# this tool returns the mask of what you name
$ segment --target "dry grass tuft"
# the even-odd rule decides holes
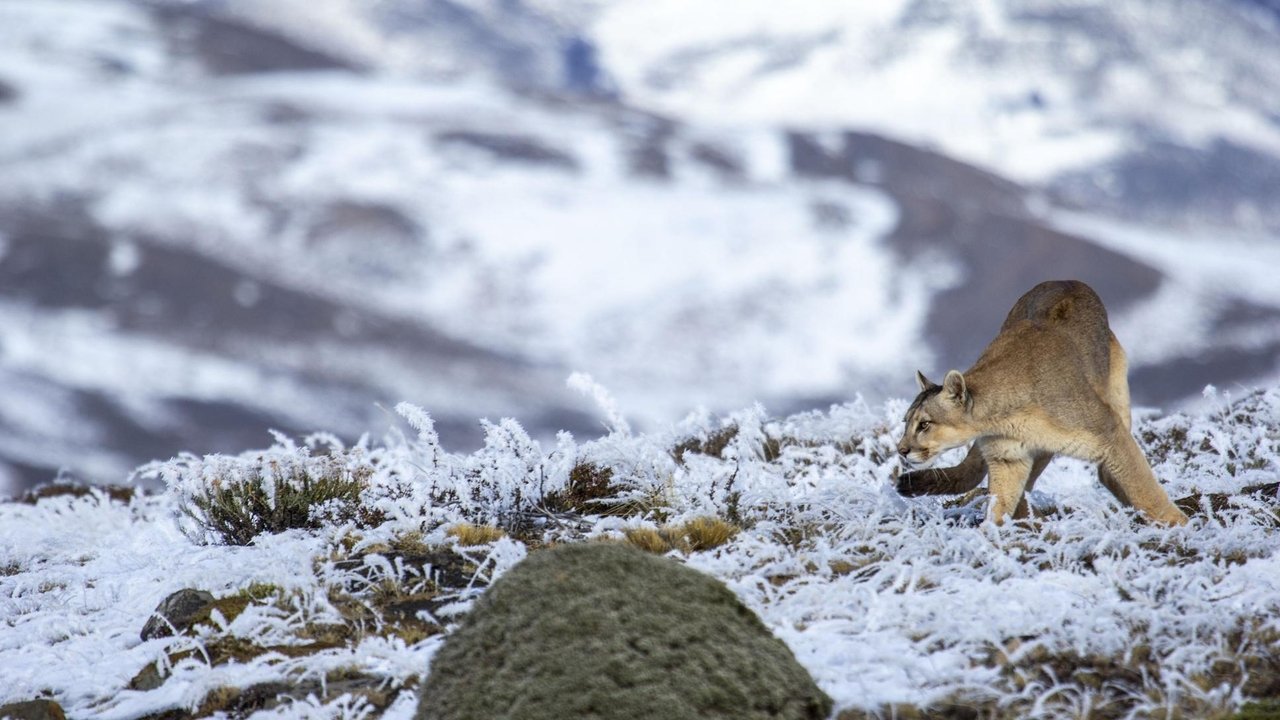
[[[394,536],[389,542],[390,548],[394,551],[403,555],[418,556],[422,556],[428,554],[431,550],[424,540],[423,533],[416,531],[412,531]]]
[[[460,523],[450,527],[446,531],[447,536],[454,537],[460,546],[470,546],[485,545],[506,537],[506,533],[496,526],[484,525],[478,525],[467,523]]]
[[[693,550],[698,551],[713,549],[729,542],[737,533],[739,528],[719,518],[705,516],[692,519],[684,524],[681,533]]]
[[[648,553],[659,554],[664,554],[674,548],[667,537],[658,530],[644,527],[628,528],[624,530],[625,542]]]
[[[725,544],[737,534],[739,528],[719,518],[705,516],[698,517],[679,525],[670,525],[657,529],[642,527],[624,529],[625,542],[650,553],[661,554],[674,550],[684,553],[713,549]]]

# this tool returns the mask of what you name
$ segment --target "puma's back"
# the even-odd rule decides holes
[[[1055,338],[1061,338],[1075,345],[1092,370],[1098,370],[1105,376],[1108,365],[1109,355],[1108,349],[1113,337],[1104,305],[1093,289],[1082,281],[1044,281],[1022,296],[1011,310],[1002,327],[1002,333],[1013,327],[1026,324]]]
[[[1006,403],[1018,405],[1070,402],[1082,392],[1092,391],[1105,396],[1112,382],[1113,362],[1119,349],[1110,330],[1105,306],[1095,292],[1082,281],[1043,281],[1018,299],[1002,325],[1000,332],[965,375],[970,381],[986,382],[989,391]]]

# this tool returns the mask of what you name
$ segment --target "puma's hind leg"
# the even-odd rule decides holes
[[[1109,369],[1107,385],[1106,402],[1119,418],[1125,431],[1131,431],[1132,415],[1129,388],[1127,377],[1127,356],[1115,336],[1111,333],[1109,345]]]
[[[1103,464],[1099,464],[1097,471],[1097,476],[1100,483],[1123,505],[1132,507],[1134,504],[1129,498],[1114,476],[1105,468]]]
[[[912,497],[921,495],[962,494],[972,490],[979,485],[987,474],[987,464],[976,444],[971,447],[963,460],[955,466],[946,468],[932,468],[909,472],[899,476],[896,484],[897,490],[902,496]]]
[[[1111,333],[1109,345],[1110,353],[1107,391],[1105,400],[1127,434],[1131,431],[1132,416],[1127,378],[1127,357],[1115,336]],[[1113,475],[1109,472],[1104,464],[1100,463],[1097,469],[1098,480],[1122,505],[1133,506],[1133,504]]]
[[[1180,525],[1188,522],[1187,516],[1171,502],[1151,470],[1148,462],[1131,434],[1132,415],[1127,377],[1127,358],[1117,339],[1111,334],[1107,396],[1106,400],[1119,422],[1120,427],[1111,443],[1112,452],[1098,464],[1098,479],[1121,503],[1138,509],[1155,522]]]
[[[1187,516],[1171,502],[1167,494],[1154,475],[1144,455],[1129,432],[1117,428],[1099,465],[1099,478],[1117,498],[1140,511],[1155,523],[1173,525],[1182,525],[1188,522]]]

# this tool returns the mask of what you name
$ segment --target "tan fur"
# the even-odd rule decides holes
[[[903,459],[921,464],[952,448],[973,443],[965,459],[955,467],[914,471],[899,477],[898,490],[905,495],[964,493],[989,476],[990,503],[987,517],[998,524],[1007,516],[1026,517],[1025,496],[1052,457],[1059,454],[1098,463],[1098,480],[1121,502],[1139,510],[1155,523],[1185,525],[1188,517],[1172,504],[1130,433],[1131,419],[1125,354],[1108,325],[1105,308],[1093,289],[1078,281],[1052,281],[1039,284],[1018,300],[995,338],[967,372],[949,371],[940,387],[917,372],[920,393],[906,414],[906,430],[898,447]]]

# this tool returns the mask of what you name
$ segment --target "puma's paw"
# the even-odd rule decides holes
[[[932,471],[914,471],[900,474],[896,481],[896,488],[899,494],[908,497],[912,497],[930,494],[935,482]]]
[[[1188,524],[1189,520],[1188,516],[1179,508],[1172,504],[1153,517],[1153,519],[1157,524],[1168,526],[1179,526]]]

